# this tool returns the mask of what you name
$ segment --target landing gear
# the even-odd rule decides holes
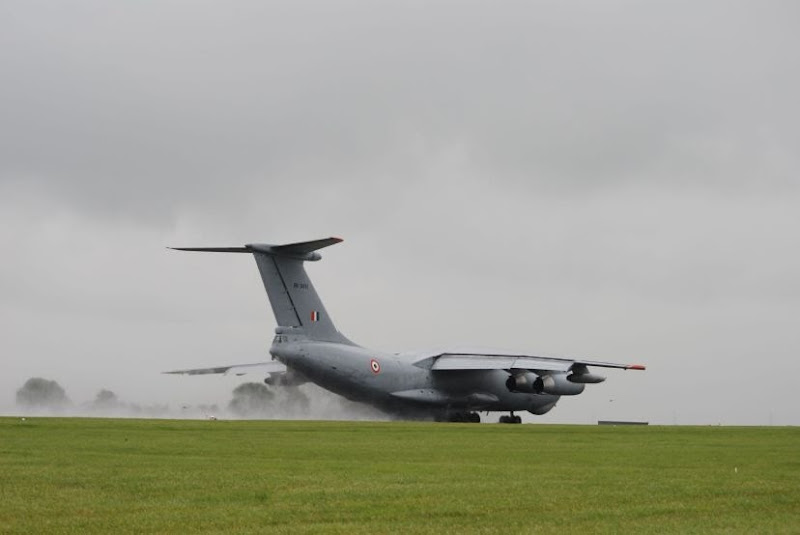
[[[512,410],[508,416],[504,415],[500,416],[499,423],[504,424],[502,423],[509,424],[521,424],[521,417],[516,415],[515,416]]]
[[[449,412],[443,416],[437,416],[436,421],[456,422],[467,423],[480,423],[480,415],[476,412]]]

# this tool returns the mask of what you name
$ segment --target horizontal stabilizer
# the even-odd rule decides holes
[[[320,249],[342,242],[344,240],[335,236],[328,238],[304,242],[273,246],[272,249],[279,252],[301,255],[307,254]]]
[[[251,253],[252,251],[246,247],[168,247],[169,249],[183,251],[217,252],[234,253]]]
[[[279,373],[286,372],[287,369],[285,365],[277,361],[268,361],[259,363],[236,365],[225,366],[206,368],[181,370],[162,372],[166,374],[201,375],[210,374],[239,375],[244,375],[250,373],[258,373],[262,374],[269,373]]]
[[[273,256],[287,257],[302,260],[316,261],[321,258],[319,254],[314,252],[321,249],[344,241],[338,236],[310,241],[279,245],[267,244],[247,244],[241,247],[168,247],[168,249],[183,251],[234,253],[260,253]]]

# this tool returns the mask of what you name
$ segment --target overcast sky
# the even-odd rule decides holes
[[[162,376],[164,370],[265,360],[275,324],[253,260],[244,256],[177,253],[163,247],[289,242],[338,235],[346,239],[307,268],[339,329],[361,345],[389,350],[472,345],[645,364],[647,372],[609,371],[609,381],[568,399],[539,421],[587,423],[606,418],[701,424],[800,424],[800,9],[795,2],[452,1],[50,2],[0,0],[0,412],[14,413],[14,393],[32,375],[56,379],[76,403],[91,400],[102,387],[133,403],[226,403],[241,378]]]

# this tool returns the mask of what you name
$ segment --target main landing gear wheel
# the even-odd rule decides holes
[[[448,414],[443,418],[436,418],[437,421],[457,422],[466,423],[480,423],[480,415],[476,412],[453,412]]]
[[[499,423],[516,424],[521,424],[521,417],[513,414],[511,411],[510,415],[502,415],[499,419]]]

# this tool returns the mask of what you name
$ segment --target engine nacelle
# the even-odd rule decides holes
[[[510,392],[535,393],[534,386],[536,380],[538,380],[538,376],[531,372],[520,372],[509,377],[506,382],[506,386]]]
[[[602,376],[590,373],[581,373],[580,374],[572,373],[571,375],[567,376],[567,380],[573,383],[590,384],[594,384],[603,382],[606,378]]]
[[[544,393],[554,395],[577,395],[583,392],[585,384],[573,382],[567,379],[566,375],[561,374],[555,375],[544,375],[537,378],[533,384],[533,391],[538,394]]]

